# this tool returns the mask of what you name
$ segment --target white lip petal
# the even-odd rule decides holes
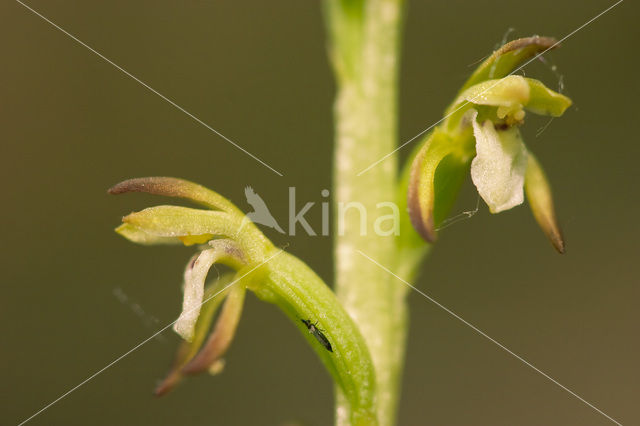
[[[524,197],[523,189],[527,160],[527,151],[517,127],[512,127],[506,130],[496,130],[491,121],[487,120],[482,125],[476,122],[477,112],[474,111],[472,120],[476,142],[476,156],[471,163],[471,174],[472,180],[480,195],[489,207],[491,213],[498,213],[512,208],[523,203]]]
[[[214,249],[208,249],[201,252],[199,256],[191,263],[187,267],[185,271],[184,282],[184,288],[183,309],[181,315],[173,326],[174,330],[186,340],[191,341],[193,337],[195,325],[199,315],[204,295],[204,283],[209,270],[218,257],[218,250]]]

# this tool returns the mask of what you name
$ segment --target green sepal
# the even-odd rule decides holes
[[[158,195],[183,198],[211,209],[224,211],[228,213],[242,216],[243,214],[236,206],[227,199],[219,194],[203,186],[186,180],[169,177],[146,177],[126,180],[115,185],[107,191],[114,195],[132,192],[141,192]]]
[[[498,49],[477,67],[475,71],[463,85],[454,100],[445,111],[446,120],[445,125],[446,129],[454,130],[459,126],[467,110],[473,107],[469,102],[460,103],[460,98],[463,93],[472,86],[479,84],[487,80],[497,80],[507,76],[527,61],[539,54],[558,46],[556,39],[549,37],[533,36],[519,39],[508,42]]]
[[[527,199],[535,219],[554,247],[561,254],[565,252],[565,244],[561,229],[557,221],[554,206],[550,185],[544,171],[535,157],[529,151],[527,170],[525,176],[524,188]]]
[[[522,64],[539,54],[550,49],[558,46],[556,40],[550,37],[532,36],[533,37],[522,38],[511,41],[505,44],[497,50],[480,65],[463,85],[458,93],[460,94],[470,87],[486,80],[503,78],[515,70]]]
[[[454,136],[449,132],[436,128],[426,139],[411,165],[410,175],[407,184],[407,210],[414,229],[428,242],[434,243],[436,239],[436,228],[444,219],[451,209],[463,180],[468,173],[469,165],[473,152],[471,133],[469,129]]]

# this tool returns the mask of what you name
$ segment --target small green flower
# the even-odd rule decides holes
[[[223,357],[230,346],[242,313],[246,291],[250,290],[263,301],[276,304],[289,318],[313,348],[350,403],[351,411],[349,415],[354,425],[377,425],[375,403],[375,373],[368,349],[357,327],[339,303],[333,293],[308,266],[295,257],[275,247],[249,219],[229,201],[215,192],[196,184],[175,178],[153,177],[124,181],[110,189],[108,193],[144,192],[152,194],[184,198],[207,208],[201,209],[165,205],[148,208],[125,216],[116,231],[127,239],[140,244],[182,244],[186,246],[197,245],[199,250],[188,263],[184,273],[184,294],[182,311],[173,328],[184,340],[177,353],[169,373],[156,389],[156,395],[162,395],[169,391],[186,375],[207,372],[217,375],[225,365]],[[307,328],[301,320],[310,320],[317,324],[333,351],[328,351]],[[223,265],[232,270],[207,283],[207,274],[214,263]],[[220,312],[213,325],[216,312]]]
[[[475,140],[476,155],[471,164],[471,175],[473,182],[492,213],[501,212],[522,204],[526,171],[528,167],[528,152],[521,137],[519,126],[524,123],[525,109],[538,114],[559,117],[572,103],[567,97],[550,90],[537,80],[511,75],[499,80],[489,80],[473,86],[465,91],[459,98],[459,103],[468,102],[475,106],[469,111],[467,117],[472,124]],[[478,118],[480,114],[478,110],[482,110],[482,119]]]
[[[435,242],[435,228],[443,219],[452,203],[452,194],[456,193],[461,181],[460,177],[469,171],[474,185],[492,213],[498,213],[512,208],[523,203],[525,192],[536,220],[559,252],[564,252],[564,242],[555,216],[549,184],[538,162],[525,146],[519,129],[524,123],[527,110],[536,114],[560,117],[571,104],[570,98],[549,89],[540,81],[516,75],[509,75],[496,79],[481,79],[492,73],[486,71],[500,69],[505,73],[509,70],[502,62],[507,62],[512,66],[518,63],[495,54],[471,78],[476,84],[466,84],[456,100],[447,111],[447,119],[428,136],[413,160],[409,176],[407,205],[411,222],[420,235],[428,242]],[[501,49],[503,55],[521,51],[524,47],[515,50]],[[534,45],[541,38],[531,38],[526,46]],[[449,196],[448,200],[442,202],[442,206],[436,201]],[[514,46],[522,46],[521,41],[515,41]]]

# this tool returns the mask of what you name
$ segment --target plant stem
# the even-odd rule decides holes
[[[332,37],[331,54],[336,73],[338,90],[334,113],[336,137],[334,180],[335,223],[342,224],[341,229],[336,229],[335,248],[336,278],[335,287],[338,298],[359,327],[367,343],[375,366],[377,387],[377,412],[380,425],[394,425],[404,355],[407,324],[406,287],[357,251],[361,251],[372,258],[394,269],[397,262],[395,236],[382,236],[373,230],[375,221],[380,215],[391,213],[380,208],[379,203],[396,201],[397,158],[393,155],[358,176],[359,173],[393,151],[397,145],[397,79],[399,63],[399,40],[402,16],[403,0],[368,0],[364,2],[328,0],[327,18]],[[337,425],[349,425],[348,407],[342,396],[337,395]],[[361,230],[362,222],[366,222],[364,236]],[[360,210],[354,203],[365,208]]]

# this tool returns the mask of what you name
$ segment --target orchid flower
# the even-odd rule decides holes
[[[108,193],[146,192],[152,194],[184,198],[208,209],[199,209],[168,205],[152,207],[127,215],[116,231],[130,241],[141,244],[179,244],[198,247],[198,251],[187,264],[184,274],[182,313],[174,323],[174,329],[184,340],[165,379],[157,387],[155,393],[161,395],[167,393],[186,375],[207,372],[217,375],[224,367],[224,356],[229,348],[241,317],[246,291],[253,291],[261,300],[275,304],[289,317],[318,355],[348,400],[350,408],[348,415],[354,425],[377,425],[375,410],[375,375],[368,349],[357,327],[336,299],[334,294],[308,266],[295,257],[275,247],[249,219],[227,199],[204,187],[184,180],[164,177],[153,177],[127,180],[112,187]],[[310,320],[318,324],[332,348],[331,353],[311,335],[301,320]],[[207,282],[207,275],[213,264],[221,264],[232,271]],[[219,314],[212,325],[218,309]]]
[[[412,161],[408,179],[407,207],[412,225],[427,242],[434,242],[436,238],[436,225],[441,223],[464,176],[470,169],[471,180],[492,213],[498,213],[522,204],[526,195],[535,218],[554,246],[560,253],[564,252],[564,241],[555,215],[549,183],[535,156],[525,146],[519,129],[525,122],[526,112],[555,117],[560,117],[571,104],[571,99],[553,91],[537,80],[507,73],[503,78],[486,78],[493,74],[506,73],[515,61],[509,56],[522,55],[523,50],[549,45],[551,41],[536,37],[509,43],[481,65],[447,111],[444,123],[429,134]]]

